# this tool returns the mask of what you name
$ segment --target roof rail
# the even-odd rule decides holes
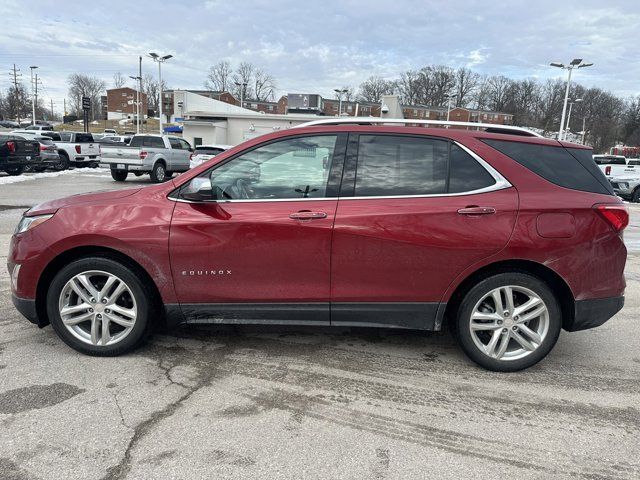
[[[405,124],[422,125],[443,126],[447,127],[452,126],[469,127],[477,129],[483,129],[490,133],[498,133],[537,137],[543,138],[543,136],[526,128],[508,125],[470,122],[431,120],[370,117],[351,117],[347,118],[341,117],[339,118],[327,118],[315,120],[297,125],[294,128],[317,126],[353,124],[362,125],[385,124]]]

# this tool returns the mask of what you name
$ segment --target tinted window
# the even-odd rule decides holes
[[[214,156],[220,153],[225,150],[219,148],[205,147],[196,147],[195,149],[195,153],[197,154],[210,155],[214,155]]]
[[[76,135],[75,142],[78,143],[92,143],[94,142],[93,137],[90,133],[77,133]]]
[[[130,146],[133,147],[139,147],[143,146],[143,141],[145,137],[141,136],[133,136],[130,142]]]
[[[456,144],[452,144],[450,154],[450,169],[449,186],[448,193],[454,193],[467,192],[485,188],[495,184],[496,182],[489,172],[464,150]]]
[[[377,196],[416,195],[445,193],[448,149],[448,141],[404,136],[370,135],[360,135],[355,187],[355,196]]]
[[[593,159],[597,165],[625,165],[625,157],[605,156],[594,156]]]
[[[580,149],[571,149],[574,154],[562,147],[506,141],[492,140],[487,139],[482,141],[511,158],[543,178],[557,185],[571,189],[596,193],[613,194],[611,187],[592,159],[580,160],[584,155],[591,156],[591,151]]]
[[[71,140],[71,133],[60,133],[61,141],[66,142],[70,142]]]
[[[181,145],[178,139],[174,138],[169,138],[170,145],[172,149],[181,149]]]
[[[164,140],[160,137],[150,136],[146,136],[145,138],[144,136],[143,146],[153,148],[165,148]]]
[[[61,140],[61,136],[57,133],[53,132],[43,132],[42,135],[50,138],[55,141],[59,141]]]
[[[575,159],[579,161],[582,166],[602,185],[609,194],[615,194],[610,183],[602,171],[593,160],[592,151],[588,149],[570,148],[565,148]]]
[[[337,136],[322,136],[298,137],[268,144],[250,151],[204,173],[185,186],[187,192],[193,184],[195,190],[201,177],[210,178],[217,199],[275,199],[320,198],[325,196],[330,168]]]
[[[183,139],[179,139],[179,143],[180,143],[182,149],[185,150],[190,150],[191,148],[190,144],[184,140]]]

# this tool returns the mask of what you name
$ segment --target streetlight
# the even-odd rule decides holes
[[[140,76],[129,76],[129,78],[136,81],[136,133],[139,134],[140,132],[140,95],[141,85],[138,83],[142,81]]]
[[[163,105],[162,90],[162,78],[161,67],[162,63],[174,56],[170,55],[160,56],[154,52],[150,52],[149,55],[154,61],[158,63],[159,73],[159,126],[160,134],[163,134],[162,106]]]
[[[445,121],[449,122],[450,117],[451,103],[451,99],[457,97],[457,94],[448,94],[444,97],[448,99],[447,118],[447,120]],[[448,129],[448,124],[447,127]]]
[[[32,105],[32,125],[35,125],[36,119],[36,108],[35,102],[34,81],[34,70],[38,68],[38,66],[30,66],[31,75]]]
[[[341,116],[342,110],[342,95],[348,92],[348,89],[334,89],[334,91],[337,95],[339,100],[339,111],[338,116]]]
[[[248,84],[246,83],[248,82],[234,82],[236,86],[240,89],[240,97],[241,95],[240,102],[241,106],[239,107],[244,108],[244,103],[243,105],[244,97],[244,92]]]
[[[550,63],[551,66],[559,68],[568,70],[568,76],[567,83],[564,100],[559,132],[558,136],[558,140],[563,140],[564,125],[564,121],[567,105],[570,86],[571,80],[572,70],[575,68],[583,68],[588,67],[593,65],[593,63],[583,63],[583,59],[574,59],[567,65],[558,62],[554,62]]]
[[[572,110],[572,107],[574,103],[579,103],[583,101],[583,99],[579,98],[578,99],[572,100],[569,103],[569,109],[567,117],[567,122],[564,136],[565,140],[568,132],[569,134],[570,130],[570,122]]]

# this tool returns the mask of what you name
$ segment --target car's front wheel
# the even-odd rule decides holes
[[[25,167],[23,166],[16,166],[14,167],[8,167],[5,169],[6,173],[7,173],[12,176],[16,176],[20,175],[25,171]]]
[[[479,282],[469,290],[462,300],[458,309],[455,330],[459,342],[467,356],[481,366],[490,370],[504,372],[517,371],[530,367],[544,358],[554,346],[558,338],[562,323],[561,311],[557,299],[546,283],[533,275],[517,272],[494,275]]]
[[[64,342],[81,353],[98,356],[115,356],[131,350],[141,343],[149,331],[152,308],[152,294],[134,271],[118,261],[104,257],[88,257],[74,261],[60,270],[51,283],[46,298],[47,313],[52,326]]]
[[[153,167],[152,171],[150,173],[150,177],[153,183],[160,183],[164,182],[167,178],[167,174],[165,165],[161,162],[157,162]]]
[[[128,175],[128,171],[124,170],[117,170],[113,169],[112,168],[111,173],[112,178],[116,181],[121,182],[125,181]]]

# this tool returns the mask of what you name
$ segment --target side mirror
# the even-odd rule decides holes
[[[195,201],[204,201],[213,199],[213,190],[211,181],[209,178],[197,177],[190,182],[190,184],[182,191],[181,197],[186,200]]]

